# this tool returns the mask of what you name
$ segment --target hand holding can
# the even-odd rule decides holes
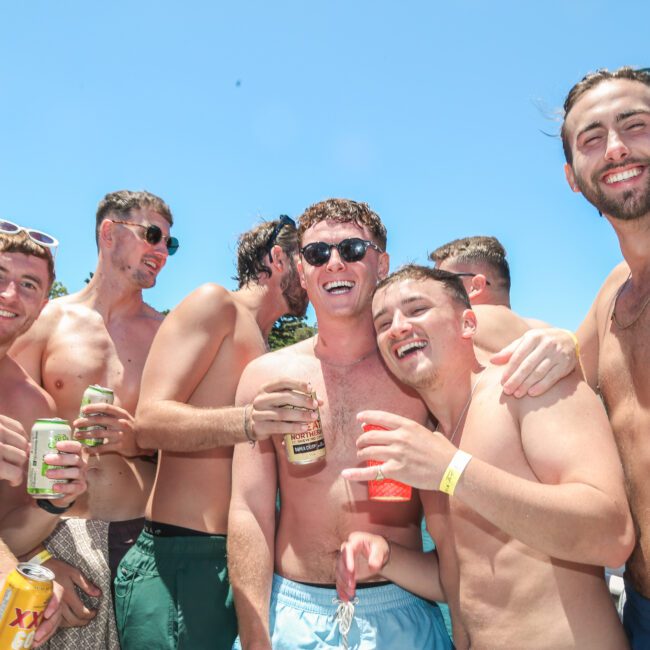
[[[389,478],[378,476],[378,479],[368,481],[368,489],[369,499],[374,501],[393,502],[406,502],[410,500],[412,495],[412,490],[411,486]],[[363,428],[364,432],[372,430],[387,430],[386,428],[378,425],[364,423]],[[367,467],[384,465],[382,461],[369,460],[365,462]]]

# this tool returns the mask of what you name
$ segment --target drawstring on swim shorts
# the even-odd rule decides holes
[[[355,597],[352,601],[344,601],[337,598],[332,599],[333,604],[338,605],[336,613],[334,617],[334,622],[338,624],[340,634],[342,637],[343,650],[348,650],[349,646],[347,637],[353,621],[354,617],[355,606],[359,603],[359,598]]]

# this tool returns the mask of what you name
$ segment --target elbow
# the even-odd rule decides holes
[[[617,542],[612,550],[612,557],[608,562],[607,566],[616,567],[623,565],[627,561],[635,546],[636,542],[636,537],[632,518],[626,506],[626,513],[622,518],[625,522],[621,525],[619,534],[617,536]]]
[[[623,565],[628,559],[634,548],[636,542],[633,521],[626,503],[624,510],[622,507],[617,513],[616,516],[609,519],[609,523],[606,537],[609,541],[603,549],[602,557],[598,563],[613,568]]]
[[[156,439],[155,428],[156,417],[149,405],[138,405],[134,425],[135,439],[138,446],[142,449],[154,449],[158,448],[158,440]]]

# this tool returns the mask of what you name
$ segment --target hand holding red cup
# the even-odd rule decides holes
[[[412,495],[412,490],[411,486],[392,479],[380,477],[378,481],[377,479],[368,481],[368,492],[370,500],[388,502],[405,502],[410,500]],[[364,432],[372,430],[387,430],[386,428],[378,425],[364,423],[363,428]],[[367,460],[365,466],[381,466],[384,462],[372,460]]]

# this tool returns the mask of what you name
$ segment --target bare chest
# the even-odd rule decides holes
[[[82,393],[89,384],[97,384],[111,388],[116,393],[116,402],[133,412],[137,402],[142,371],[156,329],[149,324],[123,322],[112,326],[106,324],[98,315],[86,319],[76,316],[66,317],[48,342],[43,361],[42,374],[44,387],[56,401],[59,412],[65,417],[72,417],[77,414]]]

